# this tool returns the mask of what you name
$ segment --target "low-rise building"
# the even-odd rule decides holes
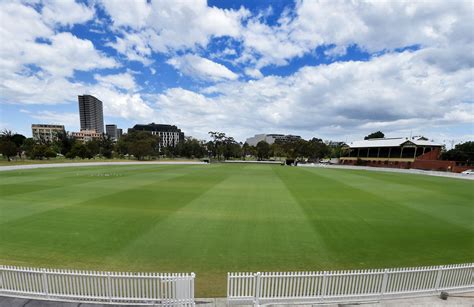
[[[63,133],[65,133],[65,130],[64,125],[44,124],[32,124],[32,138],[36,141],[42,141],[49,142],[54,141],[58,139],[58,134]]]
[[[79,132],[72,132],[71,135],[77,140],[81,142],[87,142],[93,140],[101,140],[103,137],[103,133],[98,132],[95,130],[82,130]]]
[[[256,146],[260,141],[264,141],[269,144],[272,144],[276,142],[285,142],[297,140],[301,139],[301,137],[299,136],[294,135],[274,134],[257,134],[253,137],[247,138],[246,143],[250,145],[251,146]]]
[[[341,164],[352,165],[361,164],[369,166],[391,167],[398,168],[414,168],[430,170],[444,170],[453,171],[454,162],[439,160],[443,144],[437,143],[424,137],[418,137],[407,138],[377,138],[352,142],[343,147],[343,153],[340,158]]]

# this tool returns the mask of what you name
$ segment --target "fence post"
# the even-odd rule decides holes
[[[6,283],[4,286],[4,269],[3,271],[4,267],[2,266],[0,266],[0,290],[2,289],[6,289]]]
[[[321,297],[321,301],[324,301],[326,295],[327,281],[327,271],[324,271],[323,274],[322,288]]]
[[[256,286],[255,293],[254,304],[255,306],[259,306],[260,304],[260,277],[261,273],[259,272],[258,271],[255,275],[256,278],[255,283],[255,288]]]
[[[441,281],[442,271],[444,267],[443,265],[442,265],[438,267],[436,281],[435,288],[435,292],[439,292],[440,288]]]
[[[385,269],[384,272],[383,278],[382,282],[381,291],[380,299],[383,299],[383,297],[386,291],[388,280],[388,269]]]
[[[110,303],[112,300],[112,296],[111,279],[110,272],[107,272],[107,295]]]
[[[46,273],[46,269],[42,268],[42,279],[43,289],[46,296],[47,297],[49,297],[49,292],[47,278]]]
[[[228,300],[231,295],[231,286],[232,288],[231,281],[231,274],[229,271],[227,274],[227,299],[228,297]]]
[[[191,273],[190,284],[190,298],[192,302],[192,304],[194,304],[194,300],[195,298],[194,293],[194,289],[195,273],[193,272]]]

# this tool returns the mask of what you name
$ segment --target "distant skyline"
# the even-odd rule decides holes
[[[159,123],[176,125],[188,135],[207,140],[207,131],[222,131],[240,141],[259,133],[279,133],[300,135],[304,138],[318,137],[326,140],[345,141],[357,140],[374,131],[381,130],[389,137],[423,135],[449,145],[474,139],[474,6],[472,1],[282,1],[129,1],[107,0],[26,0],[0,2],[0,129],[7,129],[30,136],[32,123],[63,124],[70,131],[79,131],[78,95],[92,94],[103,102],[105,124],[115,124],[124,130],[136,124]]]

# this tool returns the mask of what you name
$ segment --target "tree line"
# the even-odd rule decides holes
[[[77,140],[68,132],[58,133],[53,141],[43,140],[36,140],[5,130],[0,133],[0,153],[8,160],[14,158],[47,159],[59,156],[71,159],[77,158],[90,159],[95,157],[112,158],[131,158],[140,160],[155,159],[162,157],[175,158],[190,158],[201,159],[206,158],[218,160],[233,159],[253,159],[264,160],[273,157],[296,159],[307,159],[314,160],[326,157],[340,157],[341,146],[331,146],[319,139],[315,138],[307,141],[302,139],[288,141],[284,142],[278,141],[270,145],[262,140],[255,147],[245,143],[237,142],[234,138],[222,132],[209,131],[210,141],[197,140],[191,137],[187,137],[175,146],[165,147],[160,147],[159,137],[148,132],[142,131],[131,131],[123,136],[116,142],[106,135],[100,139],[94,139],[83,143]]]
[[[77,158],[88,159],[98,157],[109,158],[125,158],[143,160],[161,158],[159,157],[201,159],[205,158],[217,160],[238,159],[250,159],[265,160],[273,158],[281,158],[299,160],[316,161],[323,158],[336,158],[342,156],[344,143],[324,141],[318,138],[313,138],[309,140],[297,139],[282,141],[277,140],[272,145],[262,141],[255,146],[239,142],[222,132],[213,131],[209,132],[210,141],[197,140],[191,137],[187,137],[175,146],[165,147],[160,147],[159,137],[145,131],[131,131],[123,136],[116,142],[106,135],[98,140],[91,140],[84,143],[77,140],[66,132],[57,134],[54,141],[36,140],[5,130],[0,133],[0,153],[9,160],[15,157],[33,159],[47,159],[60,156],[71,159]],[[474,142],[468,142],[456,145],[453,149],[442,153],[441,159],[466,162],[472,164],[474,160]],[[369,138],[384,136],[380,131],[366,137]]]
[[[454,148],[449,150],[442,153],[441,158],[443,160],[460,161],[465,163],[468,165],[474,165],[474,142],[472,141],[468,141],[463,143],[455,145],[455,147]]]

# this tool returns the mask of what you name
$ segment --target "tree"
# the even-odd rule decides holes
[[[334,142],[329,142],[329,144],[327,144],[330,150],[330,157],[333,158],[339,158],[344,155],[345,155],[347,150],[348,150],[347,146],[342,142],[332,143]]]
[[[112,158],[114,147],[114,143],[112,139],[109,135],[104,136],[99,142],[99,146],[100,148],[99,153],[104,157],[109,159]]]
[[[95,157],[93,156],[99,155],[101,149],[100,147],[101,141],[99,140],[93,139],[91,140],[86,142],[85,145],[91,157],[90,158]]]
[[[29,154],[30,158],[34,159],[38,159],[42,160],[44,158],[48,158],[56,157],[56,153],[49,145],[45,144],[35,144]]]
[[[23,143],[26,138],[24,135],[18,134],[13,134],[11,137],[11,141],[14,142],[18,149],[19,148],[21,147]]]
[[[7,158],[8,162],[12,160],[9,158],[16,156],[18,152],[18,147],[14,141],[14,134],[9,130],[4,129],[0,134],[0,153]]]
[[[464,143],[458,144],[452,149],[443,153],[441,156],[441,159],[446,160],[450,160],[464,162],[470,165],[474,162],[474,143],[473,141],[469,141]]]
[[[159,137],[148,132],[144,131],[130,131],[130,133],[124,135],[119,139],[117,143],[116,148],[119,154],[124,155],[129,154],[140,160],[144,159],[147,156],[159,156]],[[164,147],[163,150],[167,150]]]
[[[228,159],[232,157],[240,157],[241,155],[242,149],[241,151],[241,146],[238,142],[237,143],[233,137],[228,137],[224,139],[223,144],[223,155],[225,159]]]
[[[364,136],[364,140],[366,140],[376,138],[384,138],[385,134],[380,131],[379,131],[372,133],[365,137]]]
[[[286,156],[286,153],[283,147],[282,148],[282,144],[278,142],[274,142],[270,147],[271,147],[271,155],[274,157],[282,158]]]
[[[145,156],[159,156],[159,137],[148,132],[144,131],[133,131],[127,135],[128,147],[128,153],[132,155],[139,160],[143,160]]]
[[[145,156],[152,156],[154,153],[154,144],[153,140],[147,139],[143,139],[132,142],[129,146],[129,153],[136,157],[139,160],[143,160]]]
[[[183,142],[178,143],[176,147],[168,149],[175,155],[191,158],[202,158],[207,155],[207,150],[204,142],[190,137],[186,137]]]
[[[53,145],[59,153],[66,156],[68,152],[70,152],[72,148],[76,142],[76,139],[71,135],[67,132],[58,132],[56,135],[56,139],[53,143]]]
[[[213,157],[218,159],[219,161],[222,155],[223,157],[224,149],[224,143],[227,138],[225,134],[226,133],[219,132],[215,132],[211,131],[208,133],[212,139],[213,140],[208,143],[209,147],[207,148],[209,148]]]
[[[304,155],[304,151],[303,146],[304,146],[306,141],[301,139],[295,140],[296,139],[292,139],[290,140],[282,141],[278,140],[276,141],[281,147],[284,153],[286,158],[291,159],[295,159],[299,156],[303,156]]]
[[[117,142],[115,146],[115,148],[118,154],[122,155],[126,155],[129,154],[128,149],[129,143],[128,139],[128,135],[123,135]]]
[[[245,160],[248,155],[251,155],[252,151],[251,153],[251,146],[246,142],[245,142],[242,147],[241,152],[242,160]]]
[[[25,152],[26,156],[31,158],[32,157],[32,153],[33,149],[36,144],[35,140],[32,138],[28,138],[24,140],[22,145],[20,149],[21,150]]]
[[[264,141],[259,141],[256,146],[257,152],[257,157],[259,160],[268,159],[270,156],[271,149],[269,144],[268,143]]]
[[[87,158],[92,158],[93,156],[89,150],[89,149],[85,144],[78,142],[76,142],[71,149],[66,155],[66,159],[67,158],[73,159],[77,157],[84,159]]]
[[[11,157],[13,157],[17,155],[17,147],[14,142],[8,139],[5,139],[3,137],[0,141],[0,153],[7,158],[8,161],[11,161]]]
[[[312,138],[312,139],[306,142],[302,147],[303,151],[301,152],[301,156],[309,158],[311,160],[315,160],[323,158],[329,156],[331,152],[329,147],[324,143],[322,139],[314,138]]]

